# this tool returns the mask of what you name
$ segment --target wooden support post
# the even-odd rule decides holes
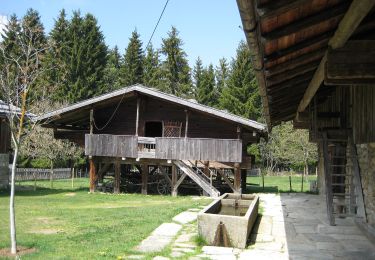
[[[137,102],[136,117],[136,124],[135,135],[138,136],[139,120],[140,104],[140,97],[137,98]]]
[[[89,158],[90,172],[89,170],[90,182],[90,193],[91,193],[95,192],[96,186],[96,181],[97,177],[96,170],[96,166],[93,158],[91,158],[90,160]]]
[[[142,182],[142,188],[141,190],[142,194],[147,195],[148,178],[148,165],[146,164],[142,164],[141,166]]]
[[[116,194],[120,193],[120,189],[121,175],[121,168],[120,159],[117,159],[115,162],[115,168],[114,185],[114,193]]]
[[[242,193],[241,186],[241,172],[240,165],[239,163],[235,163],[234,166],[234,181],[235,193],[240,193],[240,194]]]
[[[323,135],[323,150],[324,170],[325,181],[326,191],[326,196],[327,212],[329,223],[331,226],[335,225],[335,221],[333,213],[333,201],[332,186],[332,182],[331,175],[329,167],[329,161],[328,146],[327,135],[325,132]]]
[[[189,116],[189,111],[187,110],[185,110],[185,118],[186,116],[185,121],[185,138],[187,138],[188,134],[188,130]]]
[[[177,169],[175,165],[172,165],[172,175],[171,186],[171,190],[172,196],[177,196],[178,192],[178,190],[176,186],[177,180]]]
[[[204,168],[203,173],[208,177],[210,177],[209,166],[209,161],[204,161]]]
[[[93,134],[93,129],[94,125],[93,127],[94,119],[94,113],[93,109],[90,109],[90,134]]]

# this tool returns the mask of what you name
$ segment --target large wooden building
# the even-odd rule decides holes
[[[85,147],[85,153],[90,159],[90,190],[94,191],[98,182],[109,168],[114,166],[114,191],[119,193],[121,176],[121,164],[136,165],[141,173],[142,179],[142,192],[147,194],[147,187],[149,176],[162,166],[171,167],[171,174],[163,173],[171,187],[172,193],[177,195],[177,189],[186,176],[190,178],[211,196],[218,196],[218,191],[212,184],[212,178],[209,171],[214,170],[229,186],[235,192],[241,192],[241,169],[248,169],[251,165],[251,157],[246,155],[246,145],[257,142],[261,136],[266,134],[264,125],[226,112],[199,104],[193,100],[187,100],[139,85],[135,85],[114,92],[90,99],[47,114],[39,118],[43,126],[53,128],[55,137],[70,140]],[[234,179],[233,184],[223,170],[232,168]],[[199,170],[199,165],[203,165],[203,170]],[[178,177],[177,172],[182,173]]]
[[[248,44],[253,54],[253,63],[261,93],[264,111],[269,129],[283,121],[293,120],[295,128],[309,129],[311,141],[318,144],[319,152],[319,190],[326,198],[329,223],[334,226],[336,217],[354,216],[358,223],[368,231],[375,230],[375,91],[375,23],[374,0],[282,0],[278,1],[264,0],[237,0],[239,10]]]

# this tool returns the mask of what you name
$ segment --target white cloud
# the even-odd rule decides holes
[[[2,34],[4,29],[5,29],[5,27],[8,23],[8,17],[4,15],[0,15],[0,40],[2,39],[1,34]]]

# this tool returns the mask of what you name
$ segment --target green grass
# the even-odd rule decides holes
[[[247,177],[247,192],[250,193],[266,192],[267,193],[290,192],[289,176],[264,176],[264,189],[263,191],[262,178],[260,175],[259,177]],[[301,176],[291,176],[292,188],[292,192],[301,192]],[[305,178],[303,186],[303,192],[308,192],[310,189],[310,185]],[[316,180],[316,176],[311,175],[307,177],[308,181]]]
[[[177,214],[189,208],[207,204],[212,200],[206,199],[194,200],[189,196],[181,196],[177,197],[153,195],[127,194],[114,195],[97,193],[93,194],[88,194],[88,179],[75,180],[73,189],[70,180],[55,181],[51,190],[49,181],[38,181],[36,191],[33,190],[33,182],[22,182],[29,190],[16,190],[16,210],[17,236],[18,246],[35,247],[38,252],[21,257],[25,259],[112,259],[134,253],[134,247],[162,223],[170,221]],[[9,247],[9,232],[8,211],[9,199],[8,192],[1,192],[0,197],[0,248]]]

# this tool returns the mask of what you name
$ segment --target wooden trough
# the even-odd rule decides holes
[[[226,193],[213,202],[201,211],[198,215],[198,231],[200,235],[204,237],[208,244],[217,246],[221,246],[241,248],[245,248],[248,237],[256,220],[258,213],[259,199],[258,195]]]

